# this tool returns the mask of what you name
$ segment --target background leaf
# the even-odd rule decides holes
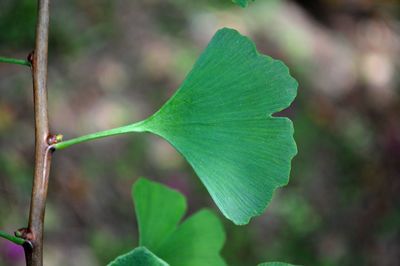
[[[232,0],[235,4],[240,5],[242,7],[247,7],[249,0]]]
[[[190,217],[179,226],[177,224],[182,217],[186,208],[186,204],[184,196],[178,192],[160,184],[141,178],[136,183],[133,187],[133,199],[135,203],[135,209],[138,220],[140,239],[140,245],[144,245],[168,263],[175,266],[198,266],[202,265],[217,266],[226,265],[219,253],[223,246],[225,239],[225,234],[222,226],[219,220],[214,213],[208,210],[201,210]],[[144,236],[140,235],[143,233],[147,234]]]
[[[158,246],[174,231],[186,211],[186,202],[184,196],[178,192],[162,185],[143,178],[140,178],[134,185],[132,189],[132,196],[134,199],[134,203],[138,222],[139,236],[139,245],[146,247],[153,251],[157,250]]]
[[[167,261],[172,265],[177,266],[188,266],[186,265],[197,266],[209,265],[211,266],[226,265],[224,261],[218,253],[217,251],[221,250],[225,241],[225,235],[221,224],[215,214],[208,210],[202,210],[193,215],[180,225],[179,227],[157,251],[158,255]]]
[[[120,256],[113,261],[107,266],[168,266],[168,264],[149,251],[149,250],[144,247],[138,247],[126,254]]]
[[[214,200],[225,216],[237,224],[246,224],[251,217],[261,214],[270,200],[275,189],[288,183],[291,160],[297,152],[296,145],[293,138],[293,127],[290,119],[279,117],[272,117],[272,114],[287,108],[296,96],[297,82],[291,77],[287,68],[282,62],[260,54],[256,51],[254,43],[234,30],[225,28],[217,32],[177,92],[160,110],[141,125],[149,131],[159,135],[167,140],[186,158],[202,181]]]
[[[257,265],[260,266],[294,266],[294,265],[286,263],[280,262],[266,262],[268,263],[264,263]]]

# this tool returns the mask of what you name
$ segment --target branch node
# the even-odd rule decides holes
[[[26,228],[21,228],[19,229],[14,233],[16,237],[18,237],[23,239],[27,241],[31,241],[34,240],[34,236],[30,229]]]
[[[61,134],[50,134],[48,137],[47,142],[49,145],[53,145],[57,143],[62,142],[63,138],[63,135]]]
[[[34,64],[34,55],[35,51],[33,50],[28,54],[27,59],[27,60],[31,65],[32,67]]]

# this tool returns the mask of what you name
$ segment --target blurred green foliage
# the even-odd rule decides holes
[[[392,1],[334,1],[255,1],[245,10],[225,0],[190,1],[176,0],[122,1],[53,1],[50,51],[49,94],[52,130],[63,133],[67,138],[120,125],[148,116],[160,107],[180,83],[216,29],[225,26],[235,28],[254,39],[259,50],[287,62],[300,85],[298,98],[292,108],[283,113],[294,121],[299,153],[295,159],[289,186],[277,193],[266,214],[244,227],[237,227],[226,221],[227,242],[222,255],[233,266],[255,265],[263,261],[286,261],[301,265],[399,265],[400,169],[399,80],[395,73],[399,71],[398,32],[394,31],[399,20],[399,5]],[[189,200],[189,214],[205,206],[213,206],[205,190],[180,155],[156,137],[139,136],[115,138],[74,148],[55,155],[50,183],[46,238],[46,264],[51,265],[104,265],[118,254],[117,250],[129,252],[137,238],[130,198],[129,187],[138,176],[150,176],[183,192]],[[0,65],[0,227],[9,232],[26,225],[32,174],[33,138],[31,79],[29,71],[18,67]],[[22,58],[32,50],[35,10],[30,0],[3,0],[0,4],[0,55]],[[0,265],[16,265],[24,259],[22,253],[16,257],[0,242]],[[17,16],[23,6],[30,9]],[[119,240],[122,246],[109,246]]]

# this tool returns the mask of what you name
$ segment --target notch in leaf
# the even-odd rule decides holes
[[[140,266],[143,264],[134,264],[134,262],[145,260],[145,259],[153,263],[148,265],[161,266],[165,264],[177,266],[200,266],[204,265],[217,266],[222,266],[226,265],[219,253],[223,246],[225,239],[225,235],[222,225],[214,213],[208,210],[204,209],[196,213],[181,223],[180,222],[186,211],[186,201],[183,195],[176,191],[157,183],[141,178],[135,184],[132,189],[132,196],[134,201],[139,230],[139,244],[141,247],[135,249],[129,253],[121,256],[108,266],[120,266],[129,265]],[[131,264],[122,264],[122,262],[131,262]]]
[[[288,183],[292,157],[298,152],[293,137],[293,125],[289,119],[271,115],[288,107],[295,98],[298,84],[290,75],[288,69],[282,62],[258,53],[253,42],[232,29],[225,28],[217,32],[188,75],[179,89],[159,111],[146,120],[123,127],[96,133],[53,145],[58,150],[84,141],[112,135],[134,132],[151,132],[160,136],[168,141],[185,157],[199,177],[224,215],[237,224],[247,224],[252,217],[262,214],[272,197],[274,190]]]

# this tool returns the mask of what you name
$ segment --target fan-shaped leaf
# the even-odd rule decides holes
[[[172,265],[177,266],[185,266],[189,265],[194,266],[199,266],[210,265],[221,266],[226,265],[224,261],[218,252],[222,249],[225,239],[224,231],[220,222],[213,212],[207,210],[202,210],[193,215],[183,222],[179,227],[165,242],[157,251],[158,255],[167,261]]]
[[[176,191],[157,183],[141,178],[136,183],[133,187],[132,192],[138,222],[140,238],[140,244],[145,246],[165,261],[174,266],[200,266],[204,265],[215,266],[223,266],[225,263],[219,254],[223,246],[225,239],[225,235],[221,224],[215,214],[208,210],[203,210],[198,212],[179,225],[178,224],[184,213],[186,208],[186,204],[184,196]]]
[[[134,132],[152,132],[166,139],[186,158],[202,181],[223,214],[237,224],[246,224],[251,217],[261,214],[270,200],[275,189],[288,183],[291,160],[297,152],[293,136],[293,127],[289,118],[273,117],[272,114],[287,108],[295,98],[297,89],[297,82],[291,77],[287,68],[282,62],[259,54],[251,41],[234,30],[223,29],[217,32],[181,86],[171,99],[156,113],[148,119],[131,125],[86,135],[52,145],[57,151],[79,143],[109,136]]]
[[[157,183],[152,182],[141,177],[134,185],[132,189],[132,196],[134,199],[134,203],[137,217],[139,233],[139,245],[145,246],[154,252],[176,228],[186,211],[186,202],[184,196],[176,191]]]
[[[287,108],[296,96],[297,82],[291,77],[287,68],[282,62],[259,54],[250,40],[231,28],[218,31],[177,92],[156,114],[140,124],[141,129],[152,132],[166,139],[187,159],[208,190],[214,200],[225,216],[237,224],[246,224],[251,217],[261,214],[270,200],[275,189],[288,183],[291,160],[297,152],[293,136],[293,127],[290,119],[279,117],[272,117],[272,114]]]

